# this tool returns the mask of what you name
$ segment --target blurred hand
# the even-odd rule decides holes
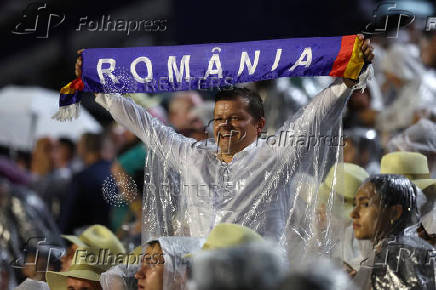
[[[370,43],[370,40],[368,39],[365,40],[363,35],[361,34],[356,35],[358,36],[361,41],[363,41],[361,45],[361,49],[363,53],[364,57],[365,63],[371,63],[374,58],[374,52],[373,54],[374,48]]]
[[[76,60],[75,67],[75,74],[77,78],[81,78],[82,74],[82,53],[84,49],[81,49],[77,51],[78,56]]]
[[[357,271],[356,270],[352,268],[353,267],[344,261],[343,262],[343,267],[346,272],[350,277],[350,278],[354,278],[354,277],[357,273]]]

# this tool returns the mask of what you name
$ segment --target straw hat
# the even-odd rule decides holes
[[[87,247],[96,248],[109,249],[113,253],[126,253],[124,247],[119,240],[107,227],[100,225],[94,225],[87,228],[80,236],[68,235],[61,235],[66,239],[79,247]]]
[[[337,193],[345,197],[354,198],[355,195],[358,189],[365,179],[369,177],[369,174],[361,167],[352,163],[338,163],[336,173],[336,182],[333,187],[333,190]],[[333,166],[328,173],[320,187],[320,194],[325,195],[327,192],[327,198],[331,190],[335,175],[335,167]]]
[[[423,190],[432,185],[436,184],[436,179],[430,179],[430,172],[428,167],[427,158],[425,155],[416,152],[398,151],[399,152],[394,152],[384,155],[381,160],[381,166],[380,173],[385,174],[399,174],[403,175],[408,178],[417,186],[422,190]]]
[[[207,237],[205,242],[202,247],[203,250],[208,250],[213,249],[233,247],[252,242],[256,242],[263,241],[263,238],[259,234],[252,230],[242,225],[226,223],[222,223],[215,226],[212,230]]]
[[[365,179],[369,178],[369,174],[361,167],[352,163],[338,163],[336,173],[336,181],[333,185],[335,174],[335,166],[332,167],[322,183],[321,184],[319,190],[319,195],[321,202],[327,202],[329,196],[332,189],[339,195],[344,196],[344,206],[339,208],[341,212],[342,216],[348,219],[351,212],[353,208],[352,200],[356,194],[358,189]]]
[[[88,248],[78,248],[74,255],[72,264],[68,270],[64,272],[60,272],[46,271],[46,279],[49,286],[51,290],[65,290],[67,287],[67,278],[70,277],[83,279],[93,281],[100,281],[100,274],[104,272],[109,269],[112,265],[112,263],[106,263],[99,258],[98,249]],[[91,256],[98,257],[95,259],[91,259]]]
[[[226,223],[222,223],[215,226],[211,231],[207,237],[205,242],[200,250],[210,250],[234,247],[253,242],[259,242],[264,240],[259,234],[252,230],[244,226],[236,224]],[[192,257],[192,254],[186,254],[184,258]]]

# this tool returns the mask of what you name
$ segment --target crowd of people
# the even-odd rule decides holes
[[[217,92],[179,92],[155,99],[139,94],[123,97],[116,95],[97,95],[95,101],[110,112],[115,121],[100,134],[84,133],[79,140],[48,137],[37,140],[31,154],[1,147],[0,167],[0,289],[188,289],[436,289],[436,87],[436,33],[417,35],[416,29],[402,30],[399,39],[374,38],[374,54],[369,46],[361,48],[373,65],[375,77],[369,80],[366,89],[350,90],[354,86],[337,80],[314,98],[330,79],[322,78],[283,79],[246,84],[241,88]],[[284,122],[285,129],[314,134],[339,134],[341,146],[297,151],[294,147],[253,147],[253,140],[263,144],[259,136],[281,129]],[[211,199],[209,194],[199,193],[180,198],[192,184],[203,185],[217,184],[217,194]],[[205,153],[211,144],[203,143],[212,137],[220,149],[213,157]],[[171,185],[150,191],[150,183]],[[231,191],[219,184],[236,186]],[[231,199],[232,192],[240,198]]]

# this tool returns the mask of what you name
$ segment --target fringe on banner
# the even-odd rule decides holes
[[[374,77],[374,72],[373,67],[370,63],[369,65],[367,65],[359,76],[358,83],[353,86],[352,89],[354,90],[361,89],[362,94],[367,86],[367,83],[368,81],[373,79]]]
[[[69,83],[60,90],[59,110],[51,118],[60,121],[71,121],[79,117],[80,105],[80,101],[81,97],[78,91],[82,91],[84,87],[84,83],[80,78],[76,78],[76,79]]]
[[[80,107],[80,103],[77,103],[69,105],[60,107],[58,111],[52,116],[52,119],[63,122],[67,121],[71,121],[78,118],[79,117]]]

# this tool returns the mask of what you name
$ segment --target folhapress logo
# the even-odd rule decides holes
[[[39,2],[34,2],[28,4],[26,8],[23,12],[21,22],[19,22],[11,32],[14,34],[22,35],[26,35],[33,34],[37,38],[48,38],[50,30],[51,29],[58,26],[65,21],[65,14],[58,14],[48,8],[47,3]]]
[[[426,31],[431,31],[436,30],[436,17],[428,17],[427,20],[426,27]]]
[[[415,19],[414,13],[410,11],[398,8],[396,2],[392,1],[382,1],[374,11],[372,17],[372,22],[367,25],[362,33],[369,35],[379,35],[384,36],[390,38],[397,38],[400,28],[405,27],[412,23]]]

